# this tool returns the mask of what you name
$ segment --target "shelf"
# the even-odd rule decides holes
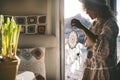
[[[45,48],[50,47],[56,47],[57,45],[57,41],[55,36],[53,35],[32,35],[28,34],[30,35],[21,34],[19,38],[19,43],[18,47],[20,48],[24,48],[35,47],[47,47]]]

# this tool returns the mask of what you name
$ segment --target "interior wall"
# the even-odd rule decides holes
[[[59,8],[60,4],[59,5],[59,0],[1,0],[0,3],[0,14],[7,15],[19,16],[30,15],[39,15],[43,14],[47,16],[47,30],[46,28],[47,33],[46,34],[41,36],[37,35],[27,35],[27,37],[29,37],[30,38],[26,40],[25,37],[26,39],[26,35],[19,36],[21,37],[20,44],[19,42],[20,47],[31,47],[36,46],[36,47],[40,46],[38,47],[44,47],[45,45],[46,51],[45,58],[46,70],[46,74],[47,80],[61,80],[60,77],[60,21],[59,16],[60,16],[59,12]],[[41,42],[37,44],[35,43],[34,45],[33,38],[35,42],[36,39],[38,43],[40,40]],[[47,36],[51,37],[50,40],[53,40],[51,41],[50,42],[48,37],[47,39]],[[49,43],[48,46],[47,48],[47,43]],[[54,47],[53,45],[52,47],[53,43],[55,44]],[[24,45],[22,42],[22,41],[25,43]],[[49,46],[50,44],[51,46]],[[38,37],[40,38],[37,38]],[[40,44],[41,43],[43,44]]]
[[[0,13],[4,14],[17,15],[25,15],[32,14],[30,15],[37,14],[46,14],[47,10],[47,6],[46,8],[47,4],[46,5],[47,1],[48,0],[1,0],[0,5]]]
[[[60,48],[61,42],[60,44],[61,39],[60,32],[61,34],[60,30],[60,26],[61,28],[60,23],[60,7],[59,9],[60,5],[60,0],[48,0],[49,3],[47,3],[51,6],[47,6],[50,8],[47,8],[51,11],[46,13],[51,14],[51,18],[47,21],[49,22],[50,21],[52,29],[51,27],[51,34],[54,35],[55,35],[57,43],[56,48],[53,49],[56,50],[56,53],[52,53],[56,55],[52,55],[51,59],[52,58],[54,58],[55,61],[53,61],[57,64],[55,64],[56,66],[57,67],[53,69],[53,68],[50,69],[54,71],[54,70],[57,72],[53,73],[54,74],[50,77],[55,77],[56,75],[56,78],[50,80],[62,80],[60,76],[60,69],[61,71],[60,66],[61,66],[60,63],[60,59],[61,55],[60,50],[61,46]],[[55,63],[51,64],[54,65],[54,64]]]

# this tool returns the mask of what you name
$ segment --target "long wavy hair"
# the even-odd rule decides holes
[[[81,1],[83,4],[84,9],[87,10],[85,9],[90,10],[94,12],[98,11],[97,12],[97,18],[103,19],[106,20],[109,18],[114,17],[114,16],[109,6],[107,6],[105,0],[81,0]]]

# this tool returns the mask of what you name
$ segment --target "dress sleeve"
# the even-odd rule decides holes
[[[114,36],[117,36],[118,32],[119,31],[115,31],[118,29],[116,22],[112,20],[108,20],[104,25],[100,34],[99,36],[98,34],[98,39],[97,39],[93,49],[93,52],[95,56],[100,58],[104,60],[105,59],[107,58],[110,52],[109,53],[110,49],[110,44],[114,41],[116,37]]]

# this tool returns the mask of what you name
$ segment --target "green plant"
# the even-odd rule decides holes
[[[1,44],[2,44],[0,56],[2,61],[10,61],[16,59],[16,51],[17,49],[19,36],[20,32],[20,27],[21,29],[20,25],[16,24],[15,19],[14,21],[14,17],[11,18],[7,17],[5,21],[5,19],[3,15],[0,15],[0,25],[1,39]]]

